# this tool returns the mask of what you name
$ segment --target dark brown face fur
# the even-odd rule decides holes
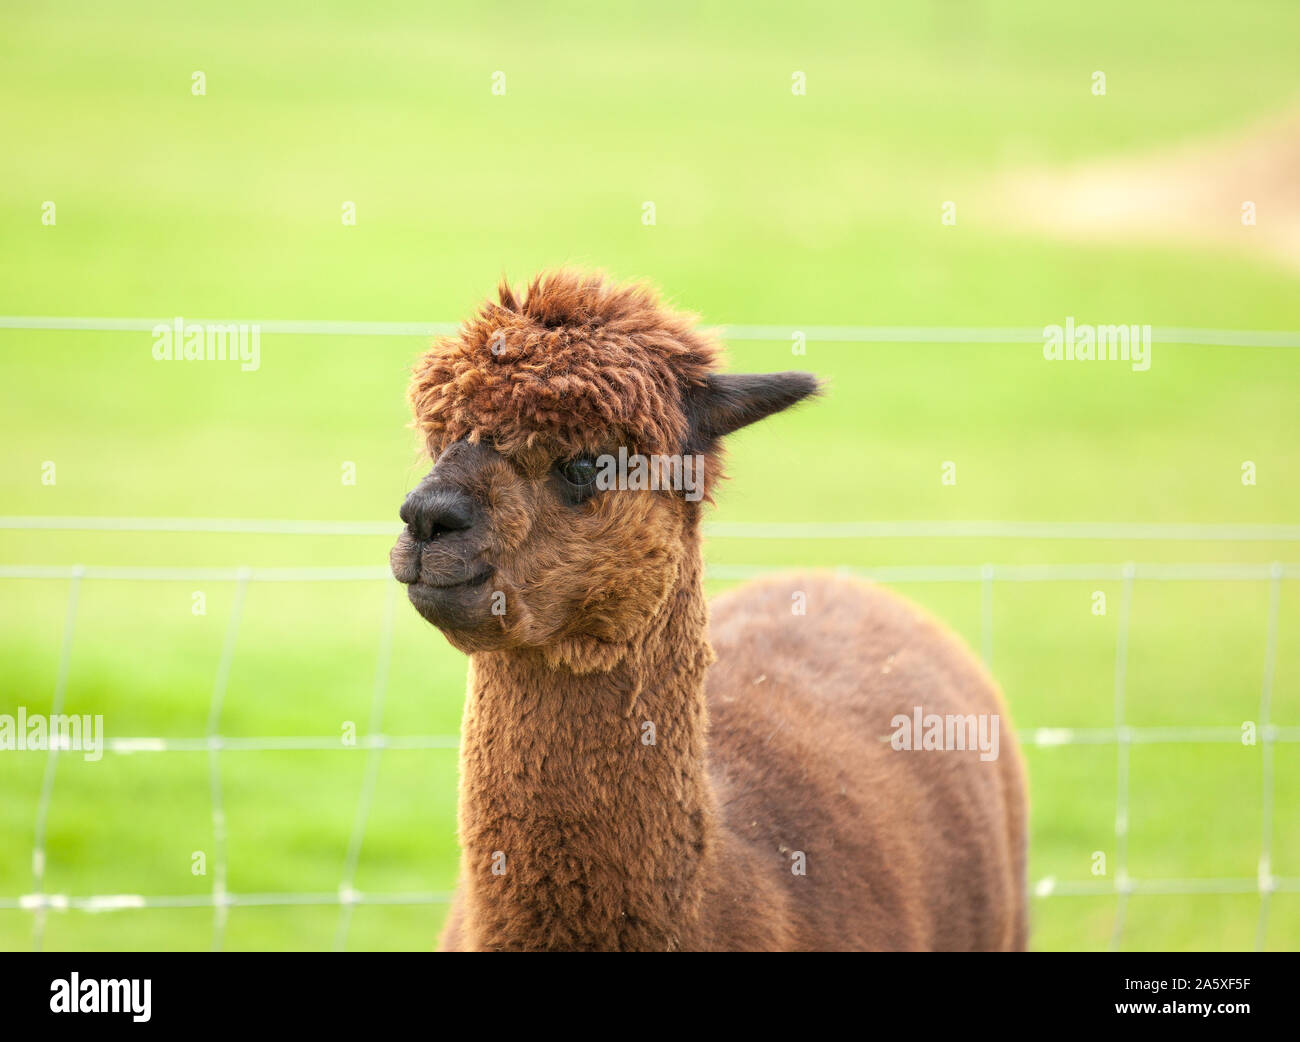
[[[528,648],[578,673],[612,668],[623,656],[627,645],[658,614],[679,576],[684,555],[695,550],[700,502],[678,490],[607,489],[584,494],[564,478],[563,465],[579,456],[627,453],[703,458],[703,474],[695,477],[705,498],[716,482],[722,437],[817,392],[817,381],[807,373],[724,375],[716,373],[718,346],[685,315],[668,308],[647,286],[612,284],[598,275],[562,270],[536,279],[522,296],[505,286],[456,335],[436,341],[415,366],[409,397],[435,466],[402,505],[403,532],[391,554],[393,573],[406,585],[415,608],[464,652]]]
[[[460,440],[441,450],[433,469],[410,494],[401,512],[406,525],[390,555],[394,575],[406,585],[412,605],[464,652],[526,648],[539,650],[552,665],[564,665],[577,672],[608,668],[621,658],[625,646],[658,613],[677,578],[685,526],[694,524],[699,507],[673,492],[623,489],[592,490],[573,485],[562,471],[564,460],[536,447],[509,457],[484,444]]]

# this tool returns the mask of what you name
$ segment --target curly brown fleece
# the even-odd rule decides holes
[[[429,445],[442,445],[466,436],[472,441],[488,438],[499,451],[509,453],[538,446],[570,456],[616,444],[648,454],[680,452],[688,432],[681,404],[686,393],[717,368],[720,353],[715,339],[695,328],[692,317],[664,307],[648,284],[615,284],[599,274],[563,269],[537,277],[520,297],[503,280],[498,291],[499,302],[489,302],[454,335],[437,341],[416,366],[408,398]]]

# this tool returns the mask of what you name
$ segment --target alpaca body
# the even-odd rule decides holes
[[[437,340],[416,364],[408,396],[434,467],[406,497],[390,562],[417,612],[471,658],[459,764],[460,889],[444,932],[443,947],[464,950],[1010,949],[1025,945],[1025,810],[1022,766],[1009,728],[990,728],[1006,716],[994,683],[959,641],[904,601],[869,585],[818,574],[768,579],[720,597],[711,620],[704,596],[700,533],[704,503],[719,486],[724,438],[823,391],[812,373],[721,373],[717,340],[643,284],[618,285],[600,275],[563,269],[536,279],[522,295],[505,286],[454,334]],[[595,480],[605,461],[631,457],[695,460],[690,489],[668,484],[609,486]],[[889,737],[922,718],[965,720],[1001,738],[995,755],[970,738],[904,751]]]
[[[790,949],[1023,949],[1026,941],[1026,821],[1022,764],[1000,695],[986,673],[956,638],[909,603],[881,588],[824,575],[805,575],[746,585],[717,599],[710,628],[718,660],[709,673],[710,763],[727,831],[761,860],[785,897]],[[979,751],[895,750],[888,740],[896,714],[911,717],[918,705],[929,715],[999,715],[1002,725],[997,760],[981,760]],[[808,616],[791,616],[794,593],[806,595]],[[806,877],[792,873],[792,852],[806,855]]]
[[[981,761],[978,751],[896,751],[886,739],[897,714],[1006,714],[992,681],[957,640],[905,601],[875,586],[813,573],[747,584],[717,599],[710,628],[717,659],[703,677],[708,699],[694,702],[695,721],[668,711],[697,680],[705,656],[687,640],[683,683],[641,694],[631,714],[625,710],[624,679],[515,675],[507,683],[530,680],[534,686],[506,711],[527,717],[526,728],[481,704],[504,690],[476,675],[467,709],[462,791],[463,884],[442,939],[443,949],[1020,949],[1026,944],[1025,819],[1022,766],[1009,728],[1003,730],[997,760]],[[486,866],[498,853],[506,853],[505,873],[493,877]],[[657,717],[655,746],[643,744],[645,723]],[[807,615],[790,611],[794,593],[806,596]],[[554,698],[553,683],[568,687],[568,697]],[[572,727],[576,706],[605,708],[581,714]],[[544,723],[548,699],[557,715]],[[793,871],[801,852],[806,874]]]

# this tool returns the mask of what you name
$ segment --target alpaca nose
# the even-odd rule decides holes
[[[456,490],[416,488],[406,498],[399,512],[400,518],[409,528],[414,538],[421,542],[429,542],[447,534],[467,530],[473,527],[474,519],[473,501],[464,493]]]

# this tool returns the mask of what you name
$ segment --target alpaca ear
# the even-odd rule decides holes
[[[691,425],[692,442],[696,448],[707,448],[720,438],[788,407],[822,390],[819,382],[812,374],[795,371],[767,374],[711,374],[706,377],[704,386],[692,389],[687,398],[686,409]]]

